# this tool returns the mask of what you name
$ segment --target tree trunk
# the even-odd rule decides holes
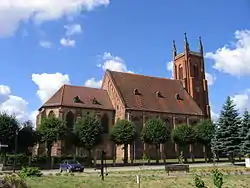
[[[234,158],[234,153],[232,151],[229,155],[230,159],[230,161],[233,165],[235,163]]]
[[[128,144],[124,144],[124,160],[123,160],[126,165],[128,162]]]
[[[160,150],[159,144],[155,144],[156,152],[156,164],[160,163],[159,162],[159,148]]]
[[[91,149],[88,149],[88,162],[89,164],[88,165],[92,166],[92,160]]]
[[[52,163],[51,158],[52,144],[48,143],[47,144],[47,153],[48,161],[48,165],[49,169],[51,169]]]
[[[204,153],[205,163],[209,162],[208,161],[208,155],[207,146],[205,145],[203,145],[204,151]]]

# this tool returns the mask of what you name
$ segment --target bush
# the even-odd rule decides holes
[[[25,179],[22,178],[18,176],[14,175],[6,175],[3,180],[3,186],[1,187],[6,188],[29,188],[29,187],[26,182]]]
[[[217,188],[222,188],[223,182],[223,174],[221,172],[220,173],[218,169],[214,169],[213,171],[212,169],[212,176],[214,184]]]
[[[201,177],[196,174],[194,176],[195,187],[200,188],[207,188],[205,185],[204,181],[201,179]]]
[[[41,171],[37,168],[33,167],[23,167],[21,171],[20,172],[20,176],[23,177],[34,177],[32,176],[38,177],[42,176],[42,175]]]

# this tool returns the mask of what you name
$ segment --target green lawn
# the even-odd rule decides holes
[[[138,186],[136,182],[136,175],[140,174],[141,178],[141,184],[140,188],[154,187],[159,188],[190,188],[194,187],[193,176],[194,173],[200,175],[205,182],[207,187],[214,187],[211,176],[211,172],[214,167],[206,167],[202,168],[191,168],[190,173],[186,174],[181,172],[171,173],[169,177],[164,170],[143,170],[124,172],[110,172],[108,176],[105,176],[105,181],[102,181],[100,177],[97,173],[75,173],[73,177],[69,174],[60,174],[60,176],[53,175],[36,178],[28,178],[27,181],[31,188],[97,188],[117,188],[115,187],[124,188],[137,188]],[[243,167],[230,166],[226,167],[218,167],[219,171],[221,171],[224,175],[224,187],[231,188],[245,188],[249,187],[250,183],[250,175],[242,175],[242,173],[248,172],[250,169]]]
[[[37,178],[31,178],[27,180],[31,188],[89,188],[117,188],[115,187],[124,188],[137,188],[138,186],[136,183],[136,175],[124,176],[109,176],[105,177],[105,181],[101,181],[100,177],[96,176],[52,176]],[[141,188],[155,187],[158,188],[189,188],[193,187],[193,181],[191,175],[176,177],[172,177],[155,175],[143,176],[142,174],[141,181]],[[225,175],[224,179],[225,183],[223,187],[233,188],[234,187],[241,188],[245,188],[249,187],[250,183],[250,177],[243,175]],[[210,176],[206,176],[202,178],[206,183],[207,187],[214,187]]]
[[[148,162],[148,160],[136,159],[138,160],[134,160],[134,163],[147,164]],[[166,162],[169,163],[178,163],[178,159],[166,159]],[[196,157],[195,162],[201,162],[199,163],[204,162],[205,164],[205,159],[203,158],[197,158]],[[229,159],[227,158],[220,158],[220,161],[226,162],[225,161],[229,162]],[[109,164],[113,164],[113,160],[107,160],[106,163]],[[116,160],[116,163],[123,163],[123,161],[121,160]],[[155,160],[150,160],[151,163],[155,163],[157,161]],[[102,162],[99,160],[95,161],[98,163],[96,164],[100,164]],[[187,162],[192,163],[192,160],[190,159],[187,160],[189,161]],[[159,161],[160,163],[164,163],[164,161],[162,160]],[[131,162],[129,159],[129,163]],[[235,159],[238,160],[238,158]],[[243,157],[242,160],[244,160]]]

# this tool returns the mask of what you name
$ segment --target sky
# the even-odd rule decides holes
[[[64,84],[82,85],[92,87],[100,87],[106,69],[168,78],[172,78],[172,41],[175,40],[178,52],[182,53],[184,46],[184,33],[185,31],[192,51],[198,51],[198,36],[202,37],[205,57],[206,75],[209,85],[209,98],[212,111],[212,117],[216,120],[227,96],[231,96],[240,112],[250,107],[250,0],[233,1],[223,0],[218,1],[214,0],[206,1],[194,0],[190,1],[182,0],[82,0],[0,0],[0,110],[15,114],[20,121],[30,120],[34,121],[39,107],[47,100]]]

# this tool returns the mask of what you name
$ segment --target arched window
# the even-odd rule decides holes
[[[68,154],[72,154],[73,150],[74,150],[73,147],[74,146],[72,140],[72,134],[68,134],[67,135],[65,139],[65,143],[64,147],[65,151],[65,154],[70,155]],[[66,124],[68,131],[68,133],[70,133],[70,131],[73,131],[74,123],[74,114],[70,111],[69,111],[66,116]]]
[[[74,122],[74,114],[70,111],[69,111],[66,116],[66,122],[67,128],[70,128],[68,129],[73,130]]]
[[[102,116],[101,123],[103,129],[103,133],[109,133],[109,118],[107,114],[106,113]]]
[[[182,65],[179,65],[178,74],[179,74],[178,78],[179,76],[179,79],[183,79],[183,69]]]
[[[53,110],[51,110],[48,115],[48,117],[53,117],[51,116],[55,117],[55,114]]]
[[[196,79],[199,75],[198,68],[198,66],[196,64],[194,65],[193,66],[193,74]]]

